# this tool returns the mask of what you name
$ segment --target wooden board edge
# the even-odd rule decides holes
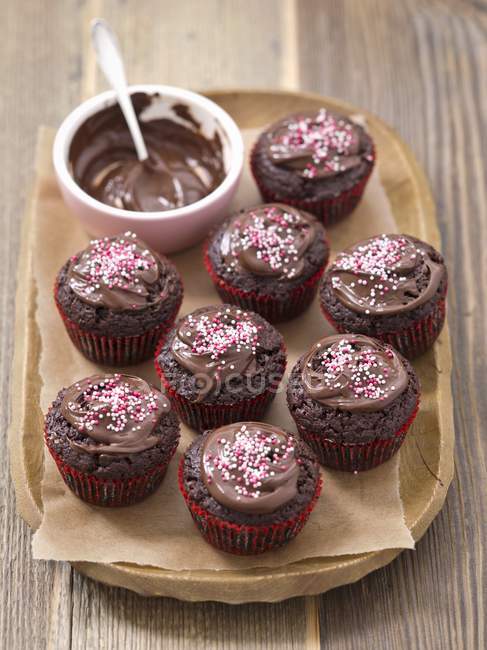
[[[32,361],[29,348],[33,336],[32,328],[37,326],[32,316],[35,305],[34,287],[28,282],[32,275],[32,216],[36,189],[32,189],[28,200],[26,212],[23,218],[21,230],[21,241],[17,271],[17,282],[15,316],[16,343],[12,360],[10,390],[11,417],[7,433],[11,477],[15,486],[16,506],[18,512],[31,528],[37,529],[42,519],[42,513],[30,488],[25,471],[24,450],[23,441],[18,430],[24,430],[27,420],[26,403],[23,397],[26,393],[30,374],[29,361]],[[21,332],[23,336],[17,336]]]
[[[240,604],[256,602],[279,602],[293,597],[316,596],[340,586],[358,581],[369,573],[387,565],[401,553],[403,549],[389,549],[356,556],[354,563],[345,562],[326,571],[312,566],[305,570],[300,564],[290,565],[284,570],[270,574],[253,573],[247,576],[225,575],[225,582],[232,584],[232,589],[223,593],[220,572],[208,573],[198,572],[198,577],[194,576],[195,571],[182,571],[175,575],[172,571],[158,570],[158,576],[154,573],[115,564],[71,563],[75,569],[90,578],[112,586],[127,588],[143,596],[171,597],[190,602],[216,601],[231,604]]]
[[[208,594],[204,600],[218,600],[222,602],[275,602],[289,597],[303,595],[313,596],[340,585],[359,580],[368,573],[389,564],[403,549],[388,549],[346,558],[338,567],[318,567],[310,563],[309,569],[299,563],[287,567],[284,572],[269,571],[260,576],[254,573],[247,576],[228,576],[239,590],[239,599],[223,599],[218,595],[221,576],[204,575],[202,571],[195,577],[195,572],[174,572],[157,569],[157,577],[154,569],[134,565],[81,563],[72,563],[77,570],[94,579],[116,586],[126,587],[143,595],[160,595],[195,601],[202,601],[198,593],[204,584]],[[15,479],[18,511],[31,527],[37,528],[43,515],[26,482],[21,460],[24,452],[15,430],[19,428],[13,423],[25,421],[25,407],[19,397],[27,383],[28,369],[25,365],[26,345],[30,335],[29,326],[37,327],[29,316],[29,311],[35,303],[35,296],[30,296],[28,301],[17,299],[26,289],[29,274],[26,270],[31,263],[30,249],[31,226],[31,199],[22,230],[21,254],[19,258],[16,312],[16,328],[27,333],[21,347],[16,346],[12,368],[12,418],[8,433],[12,475]],[[445,431],[451,432],[447,440],[442,440],[444,462],[440,473],[443,485],[438,485],[429,503],[428,516],[413,523],[411,531],[416,541],[422,536],[442,506],[453,474],[453,450],[454,437],[450,379],[451,357],[448,330],[446,326],[442,336],[444,344],[438,354],[441,368],[445,371],[440,379],[442,386],[442,403],[450,402],[448,408],[440,409],[440,415]],[[425,229],[424,238],[438,246],[439,235],[436,221],[434,204],[426,177],[409,148],[391,127],[375,116],[363,111],[398,142],[414,174],[430,204],[428,208],[429,218],[421,220]],[[223,91],[213,90],[206,95],[246,93],[296,95],[314,100],[324,99],[320,95],[287,91]],[[285,578],[297,581],[294,590],[283,584]],[[356,111],[356,107],[330,97],[330,100]],[[183,585],[192,586],[187,595],[181,595]],[[264,601],[262,591],[264,584],[267,593]],[[274,583],[274,589],[268,590],[269,583]],[[330,579],[330,573],[335,573],[335,579]],[[302,591],[304,582],[308,590]],[[249,589],[250,583],[257,587]]]

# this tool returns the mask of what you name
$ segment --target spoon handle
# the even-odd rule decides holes
[[[136,150],[138,158],[141,161],[148,159],[148,153],[133,106],[132,102],[128,93],[126,78],[122,57],[116,36],[106,21],[97,18],[91,22],[91,36],[98,63],[108,81],[117,94],[118,101],[130,131]]]

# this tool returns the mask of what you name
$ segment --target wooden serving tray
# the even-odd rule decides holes
[[[243,571],[173,571],[122,563],[107,564],[73,563],[75,568],[88,576],[111,585],[121,586],[146,595],[162,595],[188,600],[223,600],[227,602],[276,601],[295,596],[316,594],[356,580],[391,561],[401,552],[399,548],[355,555],[309,559],[275,569],[254,569]],[[433,201],[425,176],[407,147],[389,127],[376,117],[343,102],[311,94],[287,92],[241,91],[215,91],[207,95],[232,115],[241,128],[259,128],[287,113],[307,108],[318,108],[324,105],[346,114],[360,113],[365,115],[369,129],[377,147],[379,172],[399,230],[416,236],[439,248],[440,244]],[[34,530],[39,526],[42,514],[41,485],[43,462],[43,417],[39,405],[41,382],[39,371],[40,337],[35,318],[35,285],[32,274],[30,209],[23,227],[22,248],[19,258],[16,316],[16,332],[12,382],[12,424],[9,432],[11,472],[16,491],[18,512]],[[434,396],[421,410],[421,436],[409,435],[400,453],[400,488],[407,525],[416,541],[422,536],[443,505],[453,473],[453,453],[454,435],[450,384],[451,356],[448,329],[446,325],[440,338],[432,350],[415,362],[425,392]]]

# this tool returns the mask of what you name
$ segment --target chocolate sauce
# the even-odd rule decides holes
[[[203,135],[199,124],[192,115],[189,107],[183,104],[177,104],[171,108],[181,121],[176,121],[167,117],[144,120],[144,113],[158,97],[136,92],[131,96],[134,107],[150,157],[144,163],[139,161],[126,123],[118,104],[105,108],[86,120],[74,135],[69,152],[69,161],[74,179],[82,189],[95,199],[117,208],[146,212],[170,210],[194,203],[206,196],[219,186],[225,176],[222,145],[217,132],[211,141]]]

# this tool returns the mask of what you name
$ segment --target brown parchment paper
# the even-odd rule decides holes
[[[89,506],[76,498],[64,484],[49,454],[45,452],[45,470],[42,488],[44,512],[42,522],[33,539],[34,558],[107,563],[118,561],[157,566],[172,570],[195,569],[243,569],[253,567],[273,567],[312,557],[352,554],[391,548],[413,548],[414,540],[405,524],[399,491],[398,456],[380,467],[357,476],[323,469],[323,491],[311,518],[301,534],[285,548],[256,557],[244,558],[231,556],[214,549],[200,537],[178,491],[176,475],[180,455],[196,434],[183,425],[180,446],[160,489],[142,504],[122,509],[106,509]],[[86,360],[71,344],[54,306],[52,291],[55,275],[66,259],[86,245],[89,238],[64,205],[56,183],[51,164],[52,130],[43,129],[40,136],[37,165],[38,180],[34,203],[34,271],[37,283],[37,318],[42,340],[40,372],[42,378],[41,407],[44,413],[60,389],[97,370],[97,366]],[[329,229],[329,235],[334,253],[355,241],[378,233],[397,231],[386,194],[375,170],[359,208],[341,224]],[[269,422],[296,430],[285,403],[285,388],[287,375],[298,356],[318,338],[331,331],[315,304],[302,317],[278,327],[285,337],[288,354],[287,372],[280,391],[266,417]],[[181,316],[198,307],[220,301],[204,269],[200,247],[172,256],[182,275],[185,287],[185,296],[181,311]],[[247,207],[260,201],[247,166],[233,208]],[[150,361],[129,370],[157,384],[157,376]],[[254,140],[257,131],[244,131],[246,146]]]

